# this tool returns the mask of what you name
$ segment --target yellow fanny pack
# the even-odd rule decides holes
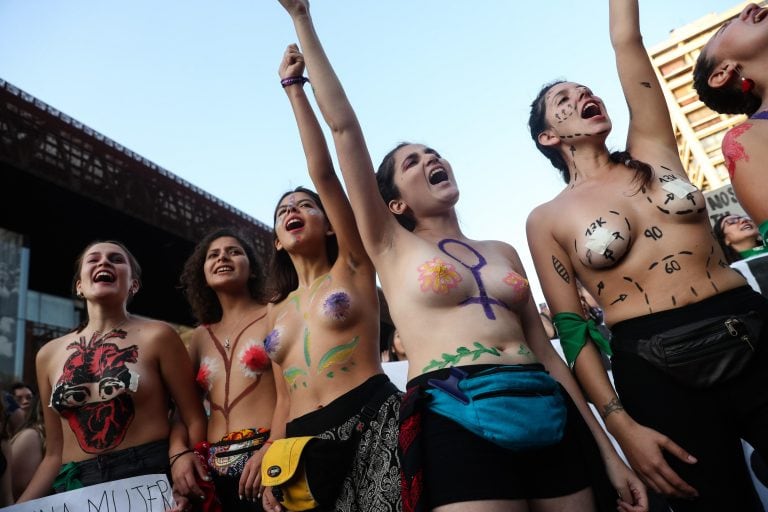
[[[320,506],[329,507],[335,501],[353,458],[356,445],[353,437],[346,441],[325,439],[313,436],[303,436],[276,440],[269,447],[262,460],[262,484],[267,487],[271,487],[273,496],[288,510],[299,512],[311,510]]]

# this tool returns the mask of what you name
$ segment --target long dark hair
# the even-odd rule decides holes
[[[285,299],[290,293],[298,288],[299,284],[297,273],[288,253],[285,249],[277,250],[274,246],[269,267],[269,276],[270,302],[278,303]],[[299,185],[295,189],[285,192],[277,201],[273,217],[273,226],[276,220],[277,210],[283,199],[291,194],[300,192],[310,196],[328,220],[327,214],[319,195],[314,191]],[[326,253],[329,265],[333,265],[338,257],[338,242],[335,234],[326,237]],[[277,233],[273,227],[273,240],[277,242]]]
[[[224,237],[232,237],[241,245],[249,262],[249,277],[247,281],[247,286],[249,294],[252,298],[262,303],[268,302],[265,288],[264,265],[256,250],[252,240],[243,232],[235,228],[224,227],[211,230],[195,247],[192,253],[186,260],[180,278],[181,287],[195,317],[200,323],[207,324],[219,322],[224,312],[215,291],[207,284],[204,267],[209,247],[214,240]]]
[[[126,254],[131,270],[131,278],[137,281],[139,289],[141,288],[141,280],[142,270],[140,265],[135,257],[122,242],[111,240],[96,240],[87,244],[78,256],[75,261],[74,273],[71,285],[71,290],[74,296],[77,297],[77,282],[80,278],[83,261],[89,249],[98,244],[110,244],[118,246]],[[87,315],[87,307],[85,310],[85,317],[81,323],[76,327],[75,332],[78,333],[82,331],[88,323],[89,319]],[[134,296],[133,292],[129,294],[126,305],[130,304]]]
[[[713,229],[713,233],[721,248],[729,264],[744,259],[739,252],[731,246],[727,244],[723,222],[730,215],[725,215],[716,220]]]
[[[708,56],[705,48],[697,59],[693,72],[693,86],[702,102],[709,108],[719,113],[726,114],[745,114],[750,116],[758,110],[762,102],[761,98],[752,91],[746,93],[741,90],[738,77],[734,73],[734,77],[721,87],[715,88],[709,85],[708,80],[717,65],[716,61]]]
[[[546,110],[545,99],[546,93],[553,87],[566,81],[558,80],[544,85],[531,104],[531,107],[528,124],[532,138],[537,148],[551,163],[555,168],[559,170],[563,179],[566,184],[570,182],[570,175],[567,163],[561,153],[557,148],[541,144],[538,139],[539,135],[550,127],[546,120]],[[647,187],[653,178],[653,167],[642,161],[634,159],[628,151],[616,151],[610,153],[609,158],[612,163],[623,164],[634,171],[634,181],[638,183],[640,189]]]
[[[398,199],[402,196],[394,182],[395,166],[394,157],[395,153],[401,148],[411,144],[410,142],[401,142],[385,155],[380,164],[376,173],[376,178],[379,190],[384,202],[388,205],[390,201]],[[399,223],[404,227],[410,231],[414,230],[417,222],[408,214],[404,213],[402,214],[394,214]]]

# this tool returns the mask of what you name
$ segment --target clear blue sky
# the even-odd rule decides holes
[[[293,25],[276,0],[234,0],[219,2],[196,0],[66,0],[0,0],[0,77],[269,225],[276,200],[286,189],[309,182],[293,116],[278,79],[277,68],[286,45],[295,41]],[[554,196],[562,187],[557,173],[535,149],[526,127],[529,104],[543,83],[562,78],[587,84],[605,101],[615,126],[608,143],[612,149],[624,148],[627,115],[608,37],[607,0],[537,2],[526,0],[313,0],[312,10],[318,32],[360,119],[375,164],[397,141],[406,140],[432,145],[453,164],[461,190],[458,210],[464,232],[469,238],[505,240],[519,249],[539,302],[542,297],[528,253],[524,225],[530,209]],[[648,48],[664,40],[670,31],[712,12],[722,12],[740,2],[724,0],[640,0],[641,26]]]

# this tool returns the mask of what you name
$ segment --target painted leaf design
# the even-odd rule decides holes
[[[355,336],[350,342],[333,348],[326,353],[320,360],[318,366],[318,373],[335,364],[339,364],[345,362],[349,358],[359,342],[359,336]]]

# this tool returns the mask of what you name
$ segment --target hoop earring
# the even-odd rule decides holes
[[[84,296],[81,291],[78,290],[76,293],[76,297],[83,300]]]

